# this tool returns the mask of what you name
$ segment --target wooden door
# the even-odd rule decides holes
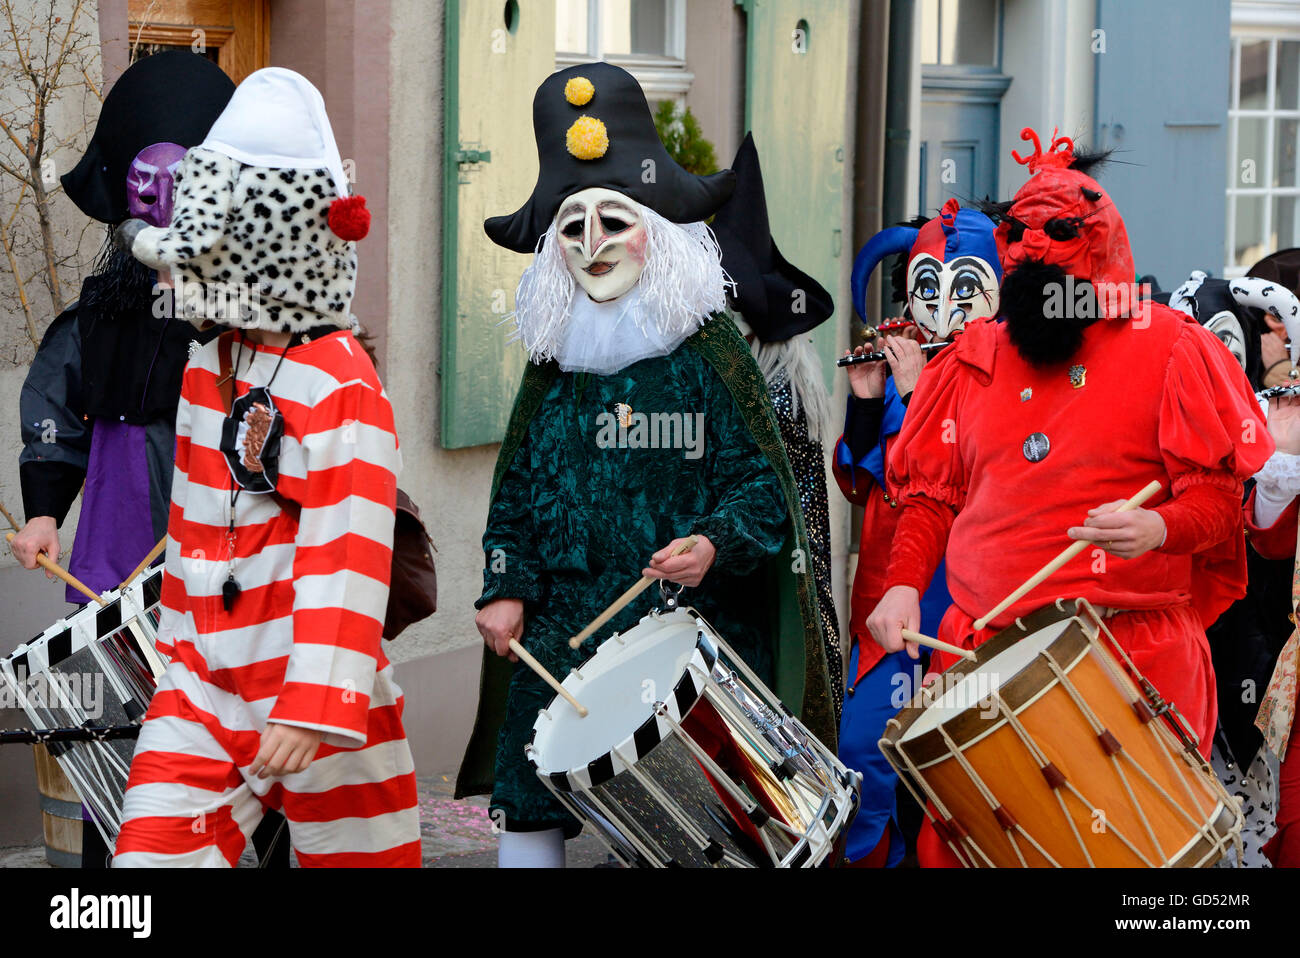
[[[128,0],[130,58],[132,62],[142,56],[168,49],[189,49],[213,59],[237,84],[254,71],[270,65],[270,0]]]

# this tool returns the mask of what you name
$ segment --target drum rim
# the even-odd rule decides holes
[[[538,723],[544,720],[540,714],[533,727],[534,736],[525,748],[525,754],[537,775],[557,789],[566,792],[581,792],[604,784],[649,755],[661,742],[676,735],[674,727],[652,708],[651,713],[633,732],[587,763],[564,770],[544,771],[537,762],[535,745]],[[709,636],[713,628],[692,608],[680,608],[694,620],[696,640],[691,656],[670,695],[662,701],[668,717],[675,723],[681,723],[703,696],[707,680],[719,658],[719,650]],[[641,618],[639,624],[658,617],[654,611]],[[554,696],[546,709],[553,708],[560,696]],[[612,634],[605,642],[613,640]]]
[[[922,769],[954,755],[944,738],[945,731],[959,751],[963,750],[1004,725],[1007,719],[1000,713],[991,717],[981,716],[982,708],[977,702],[937,727],[903,743],[904,734],[930,706],[921,702],[923,693],[919,692],[886,726],[881,745],[905,753],[910,764]],[[999,654],[1029,635],[1066,620],[1076,620],[1076,628],[1067,627],[1043,650],[1051,652],[1065,673],[1069,673],[1094,645],[1073,606],[1060,607],[1053,603],[1017,620],[975,649],[976,661],[962,660],[942,674],[964,677],[978,670]],[[1043,659],[1036,658],[999,687],[999,692],[1014,713],[1019,713],[1052,688],[1058,681]]]
[[[144,614],[159,604],[164,566],[158,564],[147,569],[124,589],[120,588],[108,591],[109,597],[103,606],[89,602],[70,614],[61,618],[31,639],[18,645],[7,655],[3,656],[17,673],[21,667],[28,674],[45,670],[64,661],[81,649],[73,642],[76,631],[84,620],[90,619],[94,626],[86,631],[97,641],[121,629],[129,620],[123,613],[129,611],[131,620]],[[141,602],[124,607],[123,602],[128,594],[141,593]],[[38,652],[36,661],[44,664],[38,669],[33,669],[30,653]]]
[[[1178,868],[1195,868],[1206,867],[1213,864],[1225,855],[1234,835],[1238,835],[1245,821],[1240,809],[1220,799],[1203,828],[1199,829],[1182,851],[1170,860],[1169,867]],[[1217,841],[1210,841],[1206,835],[1206,830],[1215,837]]]

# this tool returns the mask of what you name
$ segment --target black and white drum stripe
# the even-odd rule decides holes
[[[656,711],[630,736],[586,765],[544,775],[557,790],[568,792],[585,791],[609,781],[646,756],[660,743],[674,734],[672,724]],[[664,702],[668,717],[679,724],[703,694],[707,677],[712,671],[718,659],[718,649],[700,629],[694,651],[679,681]],[[531,764],[537,767],[531,746],[529,752]],[[535,723],[534,735],[538,727]]]
[[[107,637],[122,628],[124,617],[122,603],[125,595],[129,598],[126,620],[159,605],[163,568],[158,566],[143,572],[138,580],[130,585],[125,593],[119,591],[103,606],[87,605],[18,648],[7,658],[16,673],[29,675],[59,663],[91,642]]]

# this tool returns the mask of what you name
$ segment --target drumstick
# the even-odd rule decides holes
[[[974,629],[979,630],[984,629],[991,620],[1038,585],[1082,551],[1087,546],[1094,543],[1089,540],[1078,540],[1065,549],[983,616],[974,622]],[[1139,507],[1161,489],[1161,484],[1157,481],[1153,480],[1139,492],[1120,506],[1116,511],[1121,512],[1131,511]]]
[[[139,564],[121,584],[118,589],[124,589],[150,565],[165,549],[167,542],[167,537],[165,534]]]
[[[911,630],[903,629],[901,633],[904,640],[962,657],[975,662],[977,658],[973,652]]]
[[[37,553],[36,559],[37,564],[62,580],[102,606],[107,605],[106,601],[92,591],[83,583],[60,567],[43,553]],[[15,537],[15,533],[9,531],[6,535],[6,540],[11,543]]]
[[[553,675],[540,664],[517,640],[511,639],[508,647],[527,665],[578,712],[579,716],[585,718],[589,714],[587,709],[567,690],[555,679]]]
[[[576,649],[597,630],[625,607],[652,583],[660,580],[650,577],[644,577],[629,589],[580,632],[570,639],[571,648]],[[670,553],[670,557],[676,556],[691,550],[698,541],[698,537],[692,534]]]
[[[0,504],[0,513],[2,513],[14,531],[17,532],[21,531],[19,526],[14,518],[2,504]]]

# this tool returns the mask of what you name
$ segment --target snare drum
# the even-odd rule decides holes
[[[889,722],[879,746],[929,815],[937,834],[966,867],[1208,867],[1239,841],[1243,815],[1195,747],[1195,740],[1175,711],[1163,703],[1131,664],[1122,667],[1110,647],[1119,648],[1086,601],[1058,601],[997,634],[976,650],[977,660],[956,663]]]
[[[96,726],[140,724],[166,663],[154,647],[160,613],[160,594],[163,570],[161,566],[145,571],[125,589],[105,594],[106,604],[90,603],[0,660],[0,677],[34,729],[92,725]],[[109,848],[113,847],[121,822],[122,803],[136,740],[122,737],[113,740],[46,744],[50,754],[55,757],[94,819]]]
[[[699,615],[689,608],[648,614],[636,626],[601,643],[593,657],[561,683],[590,711],[584,719],[559,696],[540,712],[526,754],[551,792],[580,819],[588,821],[620,861],[634,867],[806,867],[839,863],[847,829],[857,809],[859,779],[801,724]]]

